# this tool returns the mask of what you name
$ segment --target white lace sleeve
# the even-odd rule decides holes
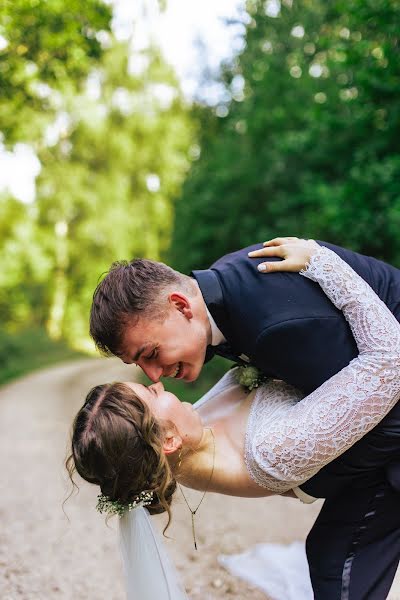
[[[400,397],[400,325],[386,306],[363,279],[358,276],[338,255],[326,248],[319,248],[302,275],[318,283],[334,304],[342,310],[351,328],[359,350],[359,356],[338,373],[297,404],[293,399],[296,392],[284,383],[280,389],[281,399],[275,402],[278,382],[272,382],[259,391],[250,414],[246,448],[246,460],[250,473],[259,485],[280,493],[301,484],[350,447],[376,425],[394,405]],[[282,400],[286,395],[286,402],[282,407]],[[263,407],[269,407],[263,415]]]

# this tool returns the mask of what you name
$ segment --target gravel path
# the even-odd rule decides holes
[[[70,363],[30,375],[0,390],[0,460],[2,486],[0,492],[0,600],[100,600],[124,600],[124,592],[115,523],[111,520],[107,528],[102,517],[94,510],[98,489],[79,480],[80,493],[67,501],[65,508],[70,521],[63,514],[62,503],[70,488],[63,466],[67,447],[68,434],[73,417],[91,386],[107,381],[133,379],[136,375],[135,368],[114,359],[94,359]],[[240,552],[254,544],[267,541],[285,543],[298,539],[304,539],[319,509],[320,502],[308,507],[292,499],[278,498],[249,500],[207,494],[196,519],[199,545],[199,552],[194,552],[191,540],[190,514],[177,493],[167,546],[181,574],[191,600],[212,600],[221,598],[267,600],[264,594],[229,575],[217,563],[218,554]],[[400,600],[400,581],[396,580],[389,600]],[[164,522],[164,515],[156,519],[160,528]],[[192,491],[193,505],[198,495]]]

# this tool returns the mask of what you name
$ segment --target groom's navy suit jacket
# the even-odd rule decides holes
[[[260,274],[256,266],[265,259],[250,259],[247,255],[250,250],[260,248],[260,244],[223,256],[207,270],[193,272],[209,310],[228,343],[214,348],[208,348],[206,361],[215,353],[240,362],[239,355],[244,355],[267,375],[284,380],[308,394],[344,367],[358,354],[357,346],[342,312],[336,309],[317,284],[295,273],[280,272],[271,274]],[[400,270],[373,258],[367,257],[325,242],[318,242],[333,250],[367,281],[400,322]],[[324,490],[317,490],[321,496]]]

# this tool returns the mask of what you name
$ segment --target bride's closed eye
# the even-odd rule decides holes
[[[157,357],[157,348],[153,349],[151,353],[143,358],[149,360],[153,359]]]

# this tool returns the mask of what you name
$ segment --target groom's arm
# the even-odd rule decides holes
[[[271,373],[304,391],[308,394],[343,368],[358,354],[356,344],[345,319],[337,314],[327,312],[322,306],[320,311],[316,311],[326,316],[305,315],[304,319],[285,320],[263,330],[257,339],[256,350],[256,365],[267,373]],[[330,248],[354,269],[372,288],[387,305],[400,322],[400,270],[383,262],[328,243],[317,241],[321,245]],[[304,295],[304,290],[299,288],[299,294],[303,294],[303,303],[307,306],[307,299]],[[275,277],[275,274],[260,274],[260,277]]]

